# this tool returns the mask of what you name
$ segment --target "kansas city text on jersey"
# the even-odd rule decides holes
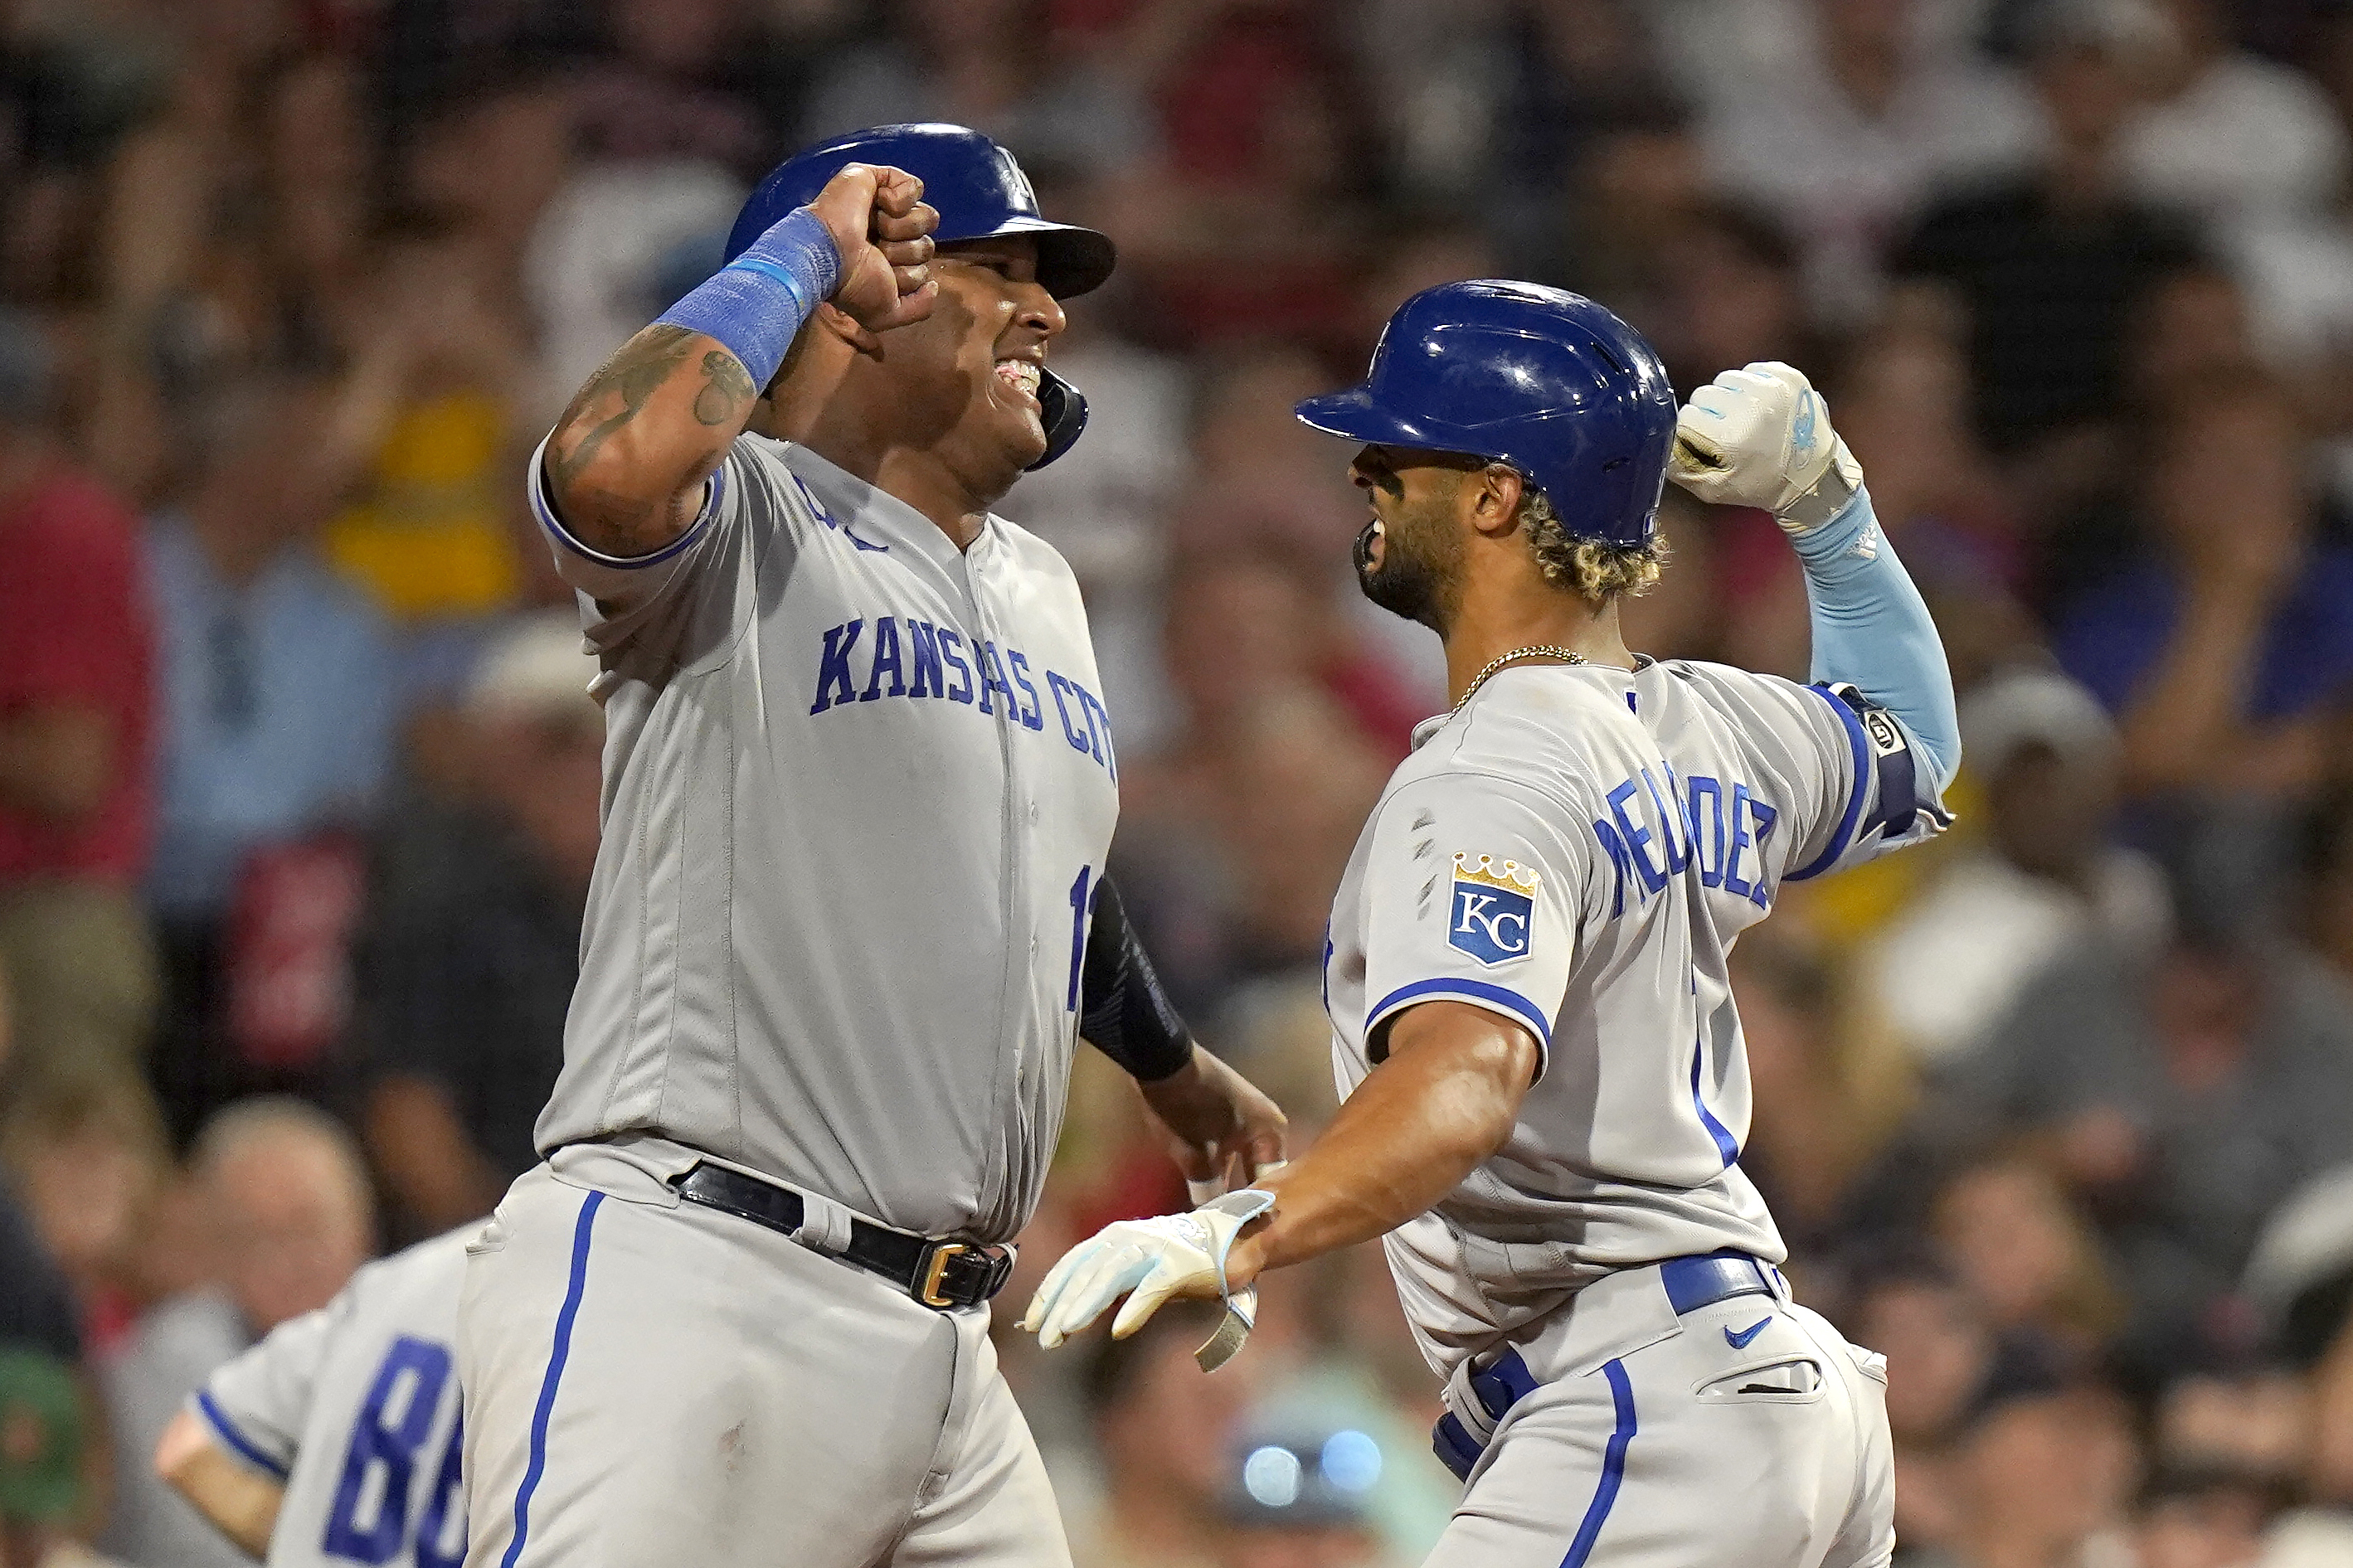
[[[1043,706],[1029,658],[1022,651],[983,638],[970,638],[954,627],[908,617],[876,616],[870,637],[863,616],[825,629],[818,655],[811,717],[855,702],[878,700],[882,698],[934,699],[969,706],[1035,731],[1044,729]],[[1116,781],[1116,763],[1107,711],[1099,699],[1079,682],[1050,669],[1044,671],[1045,685],[1069,745],[1103,765]]]

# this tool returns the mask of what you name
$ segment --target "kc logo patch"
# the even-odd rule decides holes
[[[1460,851],[1455,854],[1449,934],[1449,943],[1487,966],[1498,965],[1529,956],[1535,896],[1539,878],[1535,871],[1507,859],[1498,863],[1485,854],[1472,858]]]

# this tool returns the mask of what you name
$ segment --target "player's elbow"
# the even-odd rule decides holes
[[[585,543],[604,553],[625,556],[649,552],[677,535],[681,499],[691,488],[698,492],[714,456],[707,450],[682,452],[667,450],[658,437],[650,441],[625,429],[599,438],[595,431],[578,428],[575,424],[558,427],[547,445],[544,472],[546,493],[565,528]]]
[[[192,1500],[196,1500],[193,1479],[213,1446],[210,1435],[192,1414],[184,1409],[176,1414],[162,1434],[151,1461],[156,1476]]]

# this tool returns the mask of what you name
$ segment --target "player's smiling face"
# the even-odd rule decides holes
[[[884,340],[884,363],[903,390],[900,406],[918,436],[985,491],[998,492],[1045,452],[1047,442],[1038,389],[1050,342],[1067,324],[1059,303],[1037,279],[1037,242],[1018,236],[944,244],[932,265],[942,292],[929,319],[889,333]]]
[[[1364,447],[1350,465],[1350,479],[1366,495],[1371,517],[1356,541],[1354,557],[1361,590],[1377,605],[1444,634],[1459,585],[1456,581],[1465,550],[1457,502],[1464,472],[1484,465],[1482,459],[1382,445]]]

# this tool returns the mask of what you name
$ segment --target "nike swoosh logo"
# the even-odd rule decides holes
[[[1767,1318],[1760,1320],[1746,1329],[1736,1332],[1726,1326],[1723,1331],[1727,1342],[1736,1350],[1745,1350],[1753,1340],[1773,1321],[1769,1313]]]

